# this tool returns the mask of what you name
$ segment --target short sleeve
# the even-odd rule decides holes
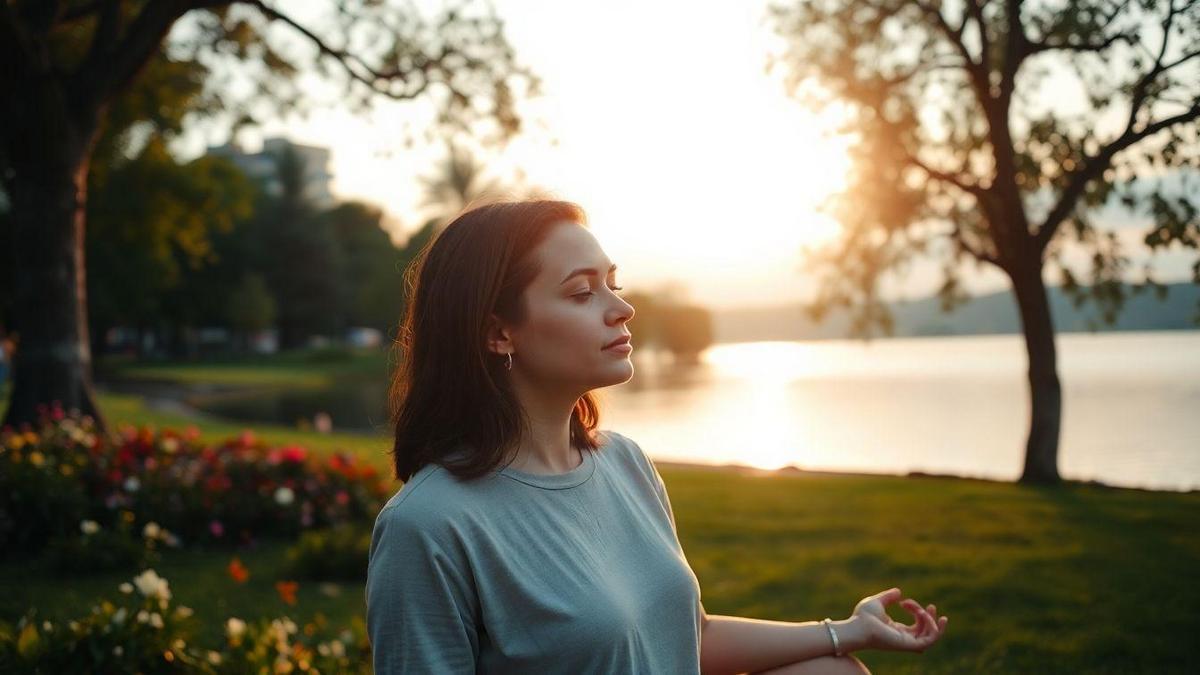
[[[370,549],[366,590],[367,628],[372,647],[374,672],[383,675],[403,673],[474,673],[479,648],[476,621],[478,601],[470,575],[463,572],[464,563],[453,558],[448,547],[395,507],[381,512],[375,523]]]
[[[627,442],[634,453],[635,457],[652,484],[659,500],[667,514],[673,531],[678,535],[672,508],[665,484],[661,476],[653,462],[637,443],[625,436],[617,434]]]
[[[676,536],[676,543],[679,547],[680,554],[686,559],[686,555],[683,551],[682,545],[678,537],[678,532],[669,497],[664,481],[653,462],[644,452],[638,444],[627,437],[623,437],[633,449],[643,467],[647,470],[659,499],[669,518],[672,529]],[[703,617],[707,616],[701,600],[698,597],[697,602],[699,614]]]

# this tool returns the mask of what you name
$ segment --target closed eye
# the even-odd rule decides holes
[[[570,297],[581,298],[586,298],[595,294],[591,291],[587,291],[582,293],[574,294]],[[608,287],[613,291],[619,291],[624,290],[624,287],[617,286],[615,287]]]

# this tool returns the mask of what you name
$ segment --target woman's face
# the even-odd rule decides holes
[[[513,375],[536,385],[578,396],[592,389],[627,382],[634,374],[628,351],[604,349],[608,343],[629,333],[626,323],[635,315],[634,308],[617,295],[613,288],[619,287],[615,267],[588,229],[576,223],[562,223],[552,229],[535,253],[541,266],[541,272],[525,290],[526,320],[522,326],[507,329],[512,343],[505,347],[513,352]]]

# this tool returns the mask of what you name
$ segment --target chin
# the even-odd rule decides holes
[[[616,365],[611,368],[613,373],[611,377],[605,378],[604,382],[598,386],[602,387],[622,384],[629,381],[632,377],[635,371],[633,364],[628,360],[618,362],[623,365]]]

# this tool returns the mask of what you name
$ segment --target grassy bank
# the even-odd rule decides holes
[[[879,673],[1046,672],[1190,672],[1190,638],[1198,631],[1200,540],[1194,536],[1200,519],[1200,493],[1163,493],[1072,484],[1050,489],[974,480],[821,474],[755,475],[663,464],[659,467],[669,489],[685,551],[700,581],[708,613],[790,621],[846,617],[859,598],[895,585],[924,603],[934,602],[951,619],[945,639],[923,655],[864,651],[858,656]],[[205,617],[290,615],[300,621],[319,611],[340,622],[362,614],[361,586],[346,583],[334,589],[302,581],[297,607],[288,608],[274,595],[273,582],[282,577],[284,544],[268,544],[256,550],[237,553],[252,573],[245,587],[235,584],[225,572],[229,552],[168,552],[159,568],[180,600]],[[27,559],[0,565],[0,612],[9,619],[34,604],[50,617],[84,612],[97,595],[111,592],[129,573],[62,581]],[[348,450],[384,468],[387,439],[311,433],[257,424],[254,432],[274,443],[299,443],[319,451]],[[244,425],[192,420],[149,410],[135,397],[101,396],[100,403],[110,421],[180,427],[196,423],[207,441],[239,433]],[[897,609],[891,615],[907,621],[907,613]]]
[[[122,356],[106,356],[96,361],[97,377],[118,377],[124,379],[169,380],[189,384],[200,383],[234,385],[274,385],[319,387],[338,377],[366,375],[386,378],[389,372],[389,352],[383,348],[332,348],[297,350],[267,355],[252,355],[196,361],[172,361],[154,362],[138,361]]]

